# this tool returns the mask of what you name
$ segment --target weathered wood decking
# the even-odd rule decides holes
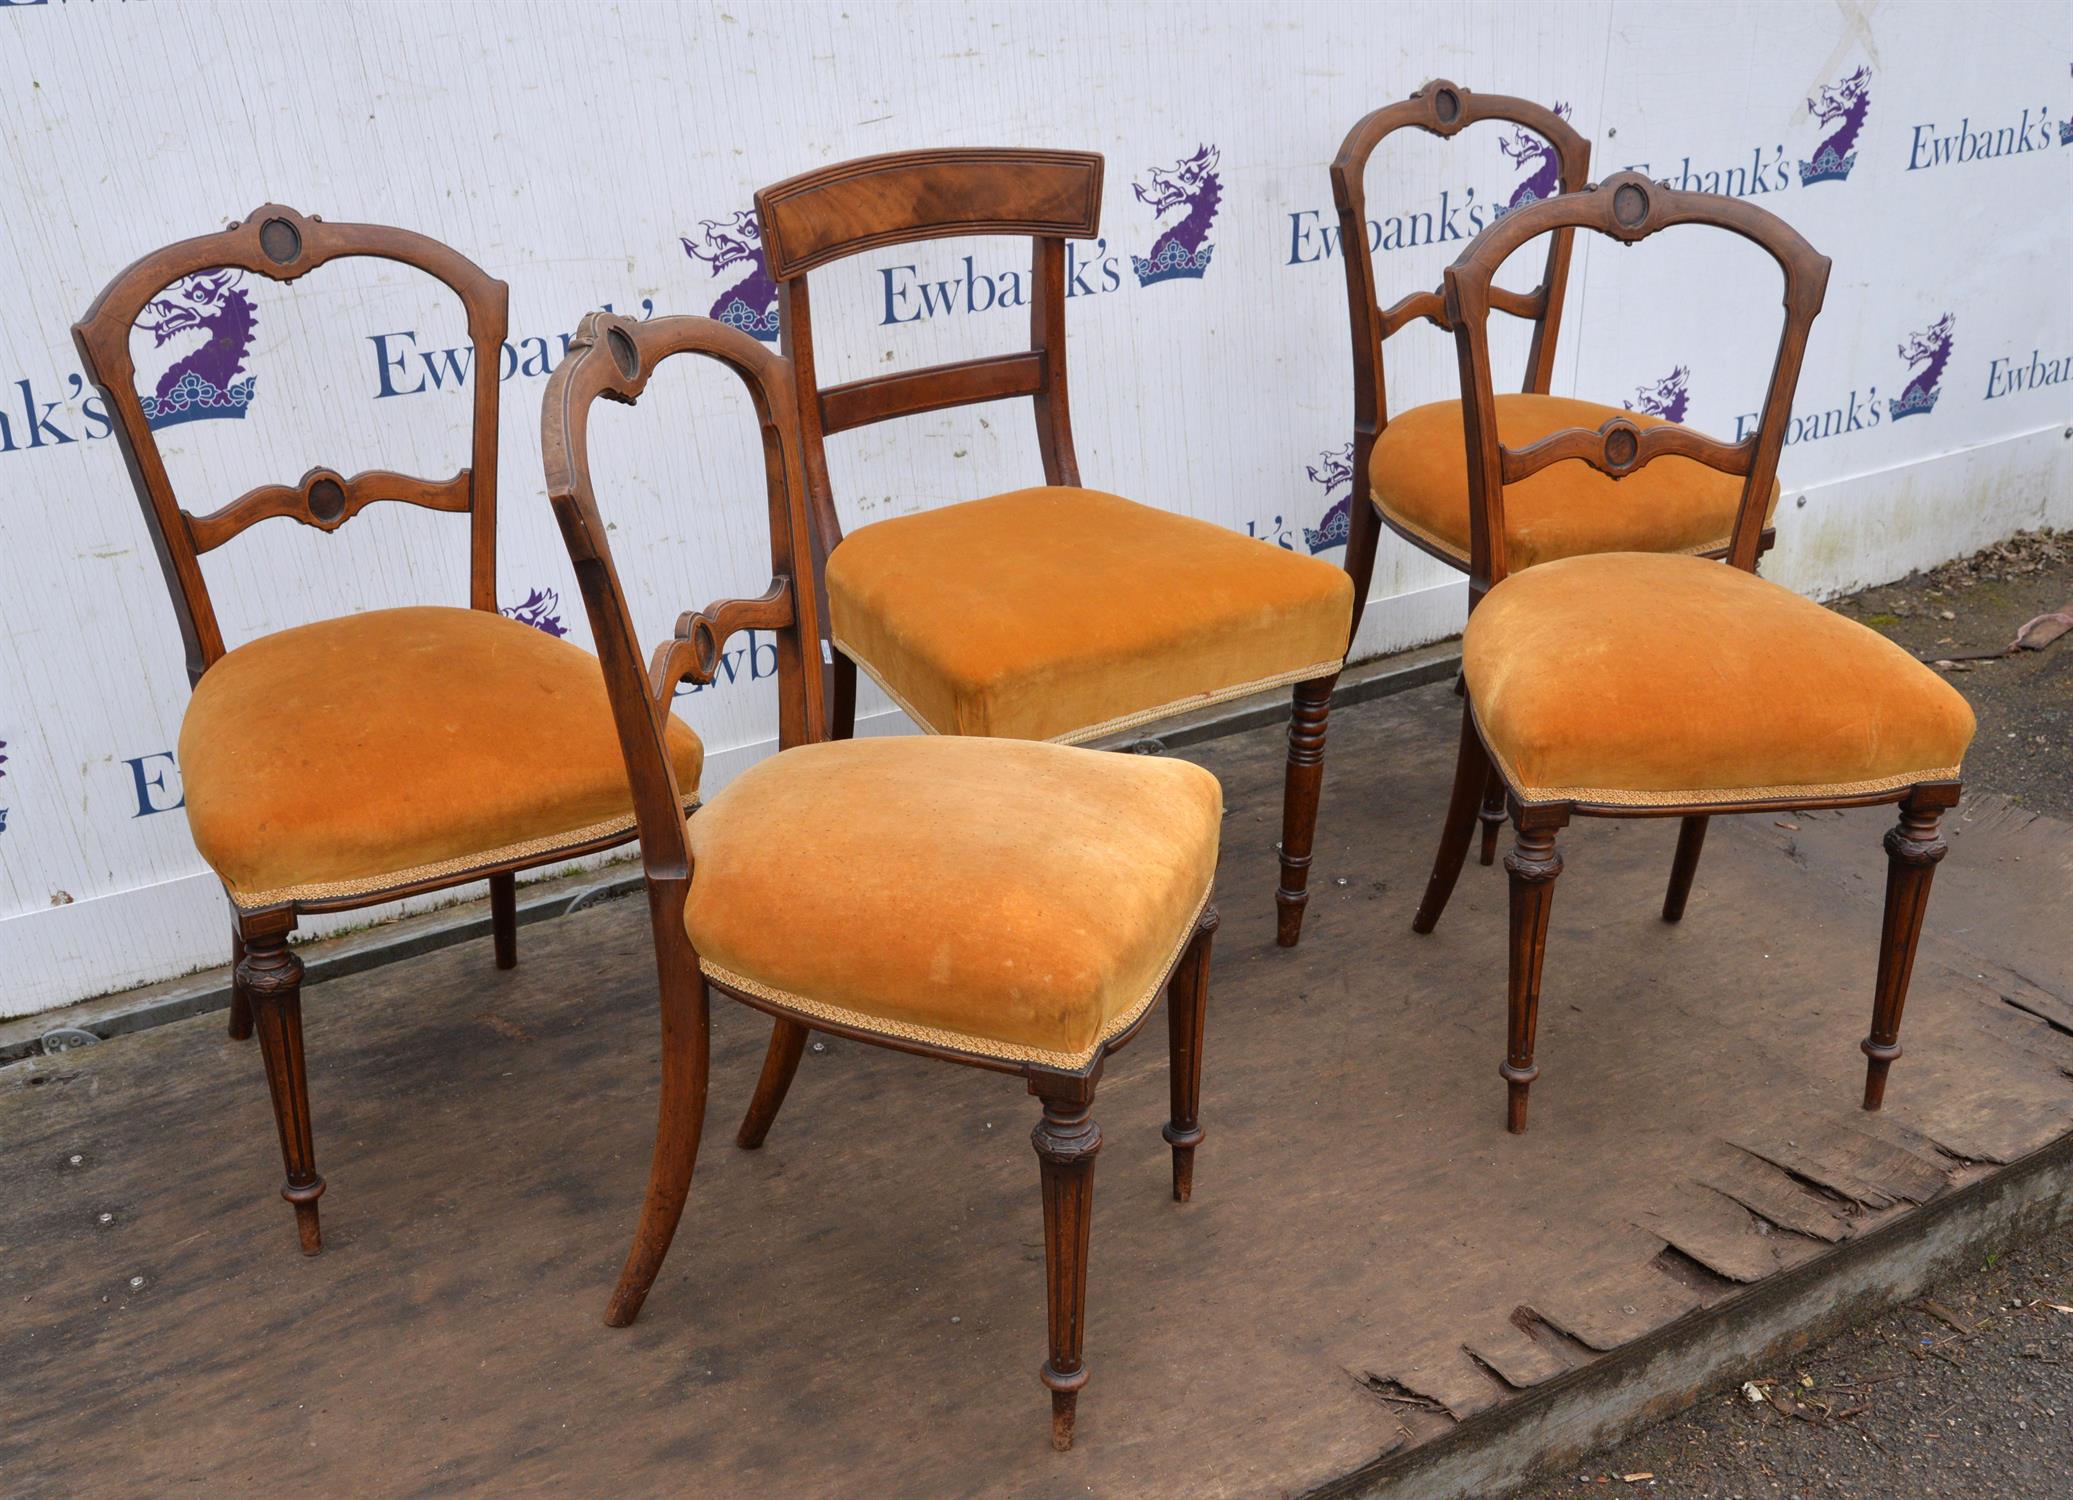
[[[1163,1047],[1134,1046],[1105,1079],[1080,1447],[1061,1457],[1047,1447],[1034,1103],[1009,1082],[832,1041],[813,1053],[763,1151],[732,1149],[767,1024],[722,1008],[706,1148],[684,1228],[638,1326],[613,1332],[599,1318],[634,1220],[650,1137],[655,1048],[645,912],[627,900],[524,930],[519,969],[500,975],[480,941],[313,988],[306,1002],[327,1252],[297,1255],[258,1058],[208,1016],[0,1071],[0,1490],[12,1495],[218,1494],[1251,1495],[1309,1491],[1530,1399],[1534,1389],[1906,1216],[2073,1133],[2073,944],[2063,900],[2073,881],[2068,829],[1982,799],[1958,811],[1938,878],[1885,1113],[1857,1110],[1890,811],[1717,821],[1682,925],[1657,919],[1675,823],[1593,823],[1570,831],[1551,933],[1531,1134],[1503,1135],[1504,874],[1471,865],[1434,937],[1408,931],[1450,771],[1458,700],[1436,685],[1335,716],[1307,936],[1293,953],[1272,946],[1281,736],[1260,730],[1188,749],[1224,778],[1229,802],[1195,1202],[1168,1201]]]

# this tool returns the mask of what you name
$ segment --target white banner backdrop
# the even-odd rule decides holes
[[[2038,523],[2073,524],[2072,45],[2063,4],[1522,5],[249,5],[0,0],[6,152],[0,166],[0,647],[0,1015],[23,1013],[225,960],[229,910],[187,838],[174,745],[188,690],[166,592],[101,403],[83,384],[67,326],[130,259],[277,201],[330,218],[393,222],[445,239],[511,284],[511,340],[504,352],[500,586],[507,612],[587,645],[589,631],[539,483],[538,398],[581,312],[603,303],[634,316],[710,311],[774,338],[775,300],[748,211],[756,186],[868,152],[965,143],[1098,148],[1109,160],[1101,238],[1075,248],[1069,321],[1079,453],[1086,481],[1301,550],[1341,556],[1352,404],[1342,270],[1325,166],[1352,122],[1433,76],[1560,105],[1596,145],[1594,165],[1754,199],[1793,222],[1836,266],[1800,386],[1771,576],[1818,596],[1893,577]],[[287,285],[202,281],[171,289],[136,334],[139,365],[189,510],[319,465],[448,475],[464,462],[471,364],[457,304],[418,273],[353,263]],[[1742,243],[1680,230],[1632,248],[1580,242],[1555,386],[1737,436],[1753,417],[1779,323],[1777,272]],[[593,445],[616,548],[651,639],[683,608],[765,583],[757,434],[739,389],[711,366],[665,379],[640,411],[605,410]],[[1027,244],[989,239],[903,246],[815,275],[827,379],[1012,348],[1026,336]],[[411,602],[466,602],[464,522],[380,505],[330,538],[282,520],[246,534],[206,563],[230,644],[308,618]],[[1482,126],[1451,142],[1398,137],[1379,151],[1368,179],[1385,301],[1431,283],[1480,224],[1552,177],[1536,141]],[[941,413],[834,439],[829,457],[849,524],[1025,484],[1040,472],[1024,403]],[[772,744],[774,651],[762,636],[730,651],[722,681],[679,705],[713,751],[709,790]],[[1358,655],[1436,640],[1460,627],[1459,577],[1386,537]],[[1452,350],[1423,328],[1389,344],[1394,407],[1452,394]],[[865,684],[868,730],[900,722]]]

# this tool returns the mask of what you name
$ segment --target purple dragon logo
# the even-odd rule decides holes
[[[1207,238],[1221,200],[1221,185],[1217,170],[1219,155],[1217,147],[1207,144],[1169,170],[1149,169],[1149,184],[1133,181],[1133,192],[1138,201],[1150,205],[1156,220],[1183,206],[1188,211],[1159,234],[1147,257],[1131,256],[1133,270],[1142,288],[1173,278],[1201,278],[1209,266],[1214,247]]]
[[[0,805],[0,832],[5,832],[7,824],[8,808]],[[4,767],[8,758],[4,753],[0,753],[0,767]],[[7,742],[0,739],[0,752],[4,752]],[[4,779],[6,772],[0,769],[0,779]]]
[[[1927,328],[1911,335],[1898,346],[1898,354],[1912,367],[1918,367],[1899,398],[1889,399],[1889,418],[1894,421],[1933,410],[1939,395],[1939,380],[1949,361],[1953,338],[1954,316],[1948,312]]]
[[[741,330],[764,342],[775,342],[779,336],[778,289],[768,271],[762,248],[759,222],[754,210],[743,210],[729,220],[702,220],[703,245],[684,235],[679,239],[687,255],[706,264],[714,277],[733,267],[746,267],[740,279],[721,292],[709,311],[713,319]]]
[[[1634,401],[1623,403],[1626,409],[1658,417],[1673,423],[1682,423],[1685,419],[1688,401],[1689,366],[1679,366],[1650,386],[1637,387]]]
[[[1500,140],[1500,147],[1519,169],[1529,171],[1528,177],[1515,188],[1510,199],[1498,210],[1497,217],[1516,209],[1557,195],[1559,191],[1559,159],[1553,145],[1516,124],[1509,134]],[[1565,119],[1570,118],[1571,106],[1563,101],[1554,104],[1554,114]]]
[[[1348,543],[1350,532],[1350,509],[1354,494],[1352,441],[1341,449],[1321,451],[1316,462],[1305,466],[1308,477],[1324,489],[1327,498],[1342,484],[1349,486],[1347,495],[1328,508],[1317,529],[1304,527],[1305,539],[1312,556]]]
[[[204,339],[174,361],[159,378],[153,393],[141,398],[148,425],[155,430],[204,418],[244,418],[253,395],[255,376],[238,379],[254,336],[255,311],[241,284],[245,273],[234,268],[220,268],[191,274],[150,302],[135,325],[152,333],[155,349],[198,329]]]
[[[1817,96],[1806,101],[1809,111],[1831,130],[1819,146],[1812,161],[1801,160],[1798,168],[1802,187],[1822,182],[1846,180],[1856,162],[1855,145],[1868,113],[1870,69],[1862,65],[1836,85],[1824,86]]]
[[[530,590],[525,600],[517,606],[504,608],[501,612],[504,616],[537,629],[550,636],[558,639],[567,636],[568,631],[561,621],[559,615],[561,604],[557,590],[535,588]]]

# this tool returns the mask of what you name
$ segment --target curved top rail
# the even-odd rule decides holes
[[[331,223],[280,204],[266,204],[227,229],[167,245],[134,261],[102,290],[73,329],[95,349],[107,374],[128,367],[128,336],[138,317],[161,290],[186,276],[207,270],[234,268],[288,283],[333,260],[354,257],[386,259],[418,268],[447,285],[463,301],[471,336],[483,337],[482,314],[503,307],[509,288],[452,247],[415,231],[378,224]]]
[[[1824,281],[1829,262],[1784,220],[1748,200],[1668,188],[1637,172],[1624,171],[1575,191],[1518,208],[1484,229],[1445,271],[1451,309],[1456,283],[1488,285],[1507,258],[1524,244],[1544,234],[1574,228],[1590,229],[1631,244],[1678,225],[1703,225],[1725,229],[1763,248],[1785,272],[1789,299],[1817,275]]]
[[[964,235],[1008,234],[1088,239],[1099,229],[1103,156],[1090,152],[1013,148],[957,148],[882,154],[820,168],[763,188],[754,196],[769,270],[778,281],[791,280],[818,266],[882,245]]]
[[[569,344],[569,355],[551,376],[542,404],[542,453],[549,500],[557,505],[572,501],[594,506],[587,455],[588,407],[599,397],[628,405],[637,404],[658,366],[682,353],[698,353],[729,367],[748,387],[763,426],[783,428],[794,405],[791,363],[741,330],[705,317],[678,315],[640,321],[597,310],[584,316]]]
[[[1376,109],[1356,123],[1345,138],[1330,168],[1335,185],[1360,179],[1373,152],[1387,136],[1402,128],[1416,128],[1446,139],[1472,124],[1493,120],[1516,124],[1540,136],[1555,149],[1565,190],[1581,183],[1588,170],[1590,143],[1554,110],[1516,96],[1476,93],[1442,78],[1428,82],[1406,99]]]

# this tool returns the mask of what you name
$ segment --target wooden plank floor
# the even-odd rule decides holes
[[[767,1027],[748,1011],[721,1009],[707,1147],[683,1231],[638,1326],[614,1332],[599,1319],[634,1219],[653,1122],[652,965],[641,904],[626,900],[524,931],[518,971],[498,974],[481,942],[314,988],[306,1002],[327,1252],[297,1255],[257,1053],[208,1016],[0,1072],[0,1491],[15,1496],[168,1494],[1237,1495],[1299,1493],[1454,1424],[2073,1130],[2073,978],[2063,899],[2073,879],[2067,828],[1983,798],[1961,810],[1937,886],[1885,1114],[1857,1111],[1889,812],[1717,821],[1683,925],[1657,920],[1675,823],[1587,823],[1572,830],[1553,913],[1531,1134],[1502,1134],[1504,875],[1471,865],[1437,934],[1409,932],[1450,770],[1458,702],[1440,686],[1347,710],[1334,721],[1309,933],[1292,954],[1271,945],[1281,737],[1260,730],[1192,748],[1226,783],[1227,821],[1195,1202],[1167,1200],[1163,1027],[1123,1053],[1104,1081],[1080,1447],[1056,1457],[1047,1440],[1034,1103],[1011,1081],[833,1041],[812,1053],[764,1151],[731,1148]]]

